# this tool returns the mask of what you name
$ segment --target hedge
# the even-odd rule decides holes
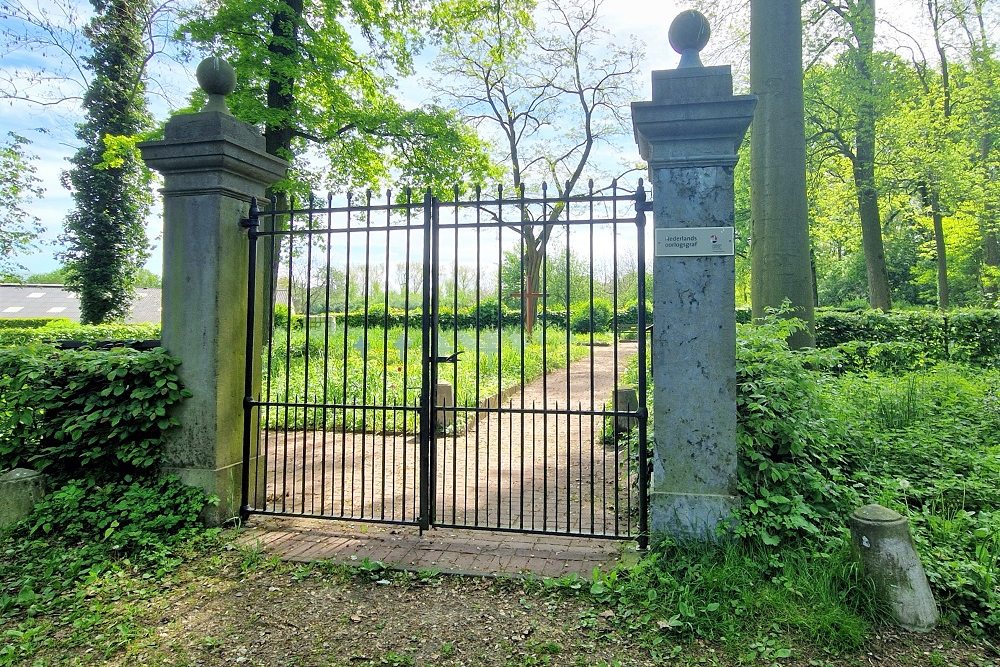
[[[0,349],[0,470],[22,466],[42,471],[61,481],[86,477],[93,479],[119,479],[128,474],[148,474],[159,468],[162,458],[164,432],[178,424],[170,409],[189,394],[180,385],[176,371],[179,362],[160,348],[144,351],[121,348],[106,350],[74,350],[58,351],[47,345],[32,345],[15,349]]]
[[[73,321],[67,318],[43,317],[27,317],[25,318],[4,318],[0,319],[0,330],[9,329],[33,329],[43,327],[51,324],[56,325],[72,325]]]
[[[457,314],[451,307],[441,307],[438,312],[438,323],[440,327],[465,329],[482,328],[513,327],[521,325],[521,311],[504,305],[498,306],[495,299],[481,302],[478,308],[473,306],[458,309]],[[408,311],[391,307],[386,311],[381,303],[370,307],[368,311],[349,311],[346,317],[347,327],[399,327],[403,326],[420,327],[422,322],[422,308],[413,308]],[[294,330],[299,330],[303,327],[306,317],[300,314],[293,314],[289,320],[285,306],[280,305],[275,309],[274,324],[276,330],[284,330],[290,326]],[[597,299],[594,311],[595,331],[608,331],[614,322],[611,317],[611,303],[604,299]],[[567,313],[565,309],[550,308],[542,310],[540,303],[538,322],[546,325],[565,329],[567,325]],[[636,328],[638,320],[638,304],[632,303],[619,308],[616,319],[620,330]],[[571,319],[576,322],[575,330],[588,331],[591,316],[588,304],[576,303],[571,306]],[[339,326],[343,325],[345,318],[344,313],[329,313],[332,322]],[[324,315],[310,315],[313,326],[323,326]],[[652,309],[647,305],[647,323],[652,324]]]
[[[908,344],[889,353],[890,347],[864,348],[863,357],[874,355],[886,359],[914,346],[927,359],[960,361],[978,364],[1000,363],[1000,310],[958,310],[945,314],[935,311],[895,311],[886,313],[876,310],[847,311],[831,309],[816,309],[816,342],[818,348],[834,348],[852,342]],[[446,328],[496,328],[499,321],[504,327],[521,325],[521,311],[502,306],[492,299],[476,307],[461,308],[456,312],[446,306],[439,310],[438,325]],[[384,309],[380,304],[371,307],[367,314],[362,311],[350,311],[345,318],[349,327],[378,327],[421,326],[421,310],[417,308],[406,311],[395,308]],[[604,300],[597,300],[593,317],[596,331],[608,331],[616,322],[620,332],[637,327],[639,304],[633,303],[619,309],[614,319],[610,318],[610,305]],[[569,323],[575,331],[589,332],[591,316],[589,302],[572,304]],[[566,310],[549,308],[539,313],[539,323],[565,329],[567,325]],[[752,320],[750,308],[736,308],[736,322],[744,325]],[[878,365],[883,362],[862,361],[859,350],[849,350],[849,355],[863,367],[870,363]],[[292,315],[291,322],[293,329],[301,329],[305,320],[303,315]],[[282,328],[288,325],[287,315],[277,311],[274,322]],[[343,325],[344,314],[330,314],[338,325]],[[647,323],[652,324],[652,310],[647,306]],[[322,323],[322,314],[312,319]]]
[[[912,343],[918,345],[924,355],[931,359],[960,361],[978,364],[994,364],[1000,361],[1000,310],[958,310],[947,313],[932,311],[893,311],[886,313],[878,310],[846,311],[820,309],[816,314],[816,340],[818,348],[833,348],[852,341],[865,341],[871,343]]]
[[[87,342],[114,340],[145,340],[160,338],[160,326],[156,324],[126,324],[120,323],[96,325],[85,325],[64,320],[47,323],[40,327],[0,328],[0,348],[22,346],[38,342],[78,341]]]

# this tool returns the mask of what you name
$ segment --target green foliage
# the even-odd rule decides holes
[[[48,473],[57,480],[86,477],[97,481],[156,471],[161,462],[164,432],[178,423],[170,411],[188,393],[180,387],[176,373],[177,361],[160,348],[143,352],[122,348],[103,351],[82,350],[58,352],[45,345],[14,349],[0,349],[0,468],[11,468],[23,465]]]
[[[322,395],[327,403],[367,405],[375,397],[389,405],[412,406],[419,404],[422,331],[415,328],[393,327],[386,329],[369,313],[369,327],[349,323],[347,334],[340,325],[326,337],[326,327],[320,322],[307,329],[293,329],[289,339],[287,330],[275,329],[271,352],[264,351],[264,386],[273,402],[315,400]],[[453,383],[457,406],[473,406],[488,398],[494,398],[504,390],[539,377],[545,369],[552,370],[587,355],[586,340],[571,338],[568,352],[565,331],[544,338],[547,364],[543,367],[543,342],[540,330],[524,341],[523,350],[519,327],[507,327],[501,330],[449,329],[442,323],[437,354],[444,356],[452,354],[457,337],[457,349],[464,352],[455,364],[442,364],[439,368],[440,380]],[[271,427],[316,427],[360,429],[362,425],[375,431],[416,432],[417,413],[412,410],[284,410],[272,408],[263,412],[262,420]]]
[[[932,363],[923,346],[918,343],[908,341],[890,342],[849,341],[838,345],[832,349],[835,351],[834,363],[837,370],[850,372],[873,371],[885,373],[898,373],[927,367]]]
[[[61,266],[59,268],[46,272],[31,274],[25,277],[24,283],[29,284],[50,284],[61,285],[65,283],[66,275],[66,268]]]
[[[495,329],[499,326],[513,327],[522,325],[520,309],[511,308],[504,304],[499,306],[495,298],[482,299],[479,306],[462,306],[456,311],[446,305],[438,309],[438,324],[445,328],[470,328]],[[390,307],[387,311],[380,303],[369,307],[368,311],[358,310],[347,312],[346,319],[342,313],[330,313],[331,322],[339,326],[346,320],[348,327],[395,327],[406,326],[418,328],[422,326],[422,308],[405,309]],[[607,332],[616,324],[619,330],[634,328],[638,321],[638,306],[635,301],[621,307],[615,315],[610,300],[598,296],[594,301],[594,332]],[[586,333],[590,331],[591,313],[590,300],[573,304],[570,310],[571,330],[575,333]],[[549,305],[539,316],[539,322],[553,328],[566,329],[566,310]],[[279,303],[275,308],[275,327],[278,331],[287,327],[287,308]],[[301,315],[292,315],[292,329],[301,329],[305,317]],[[646,305],[646,324],[652,324],[652,305]],[[314,323],[323,321],[323,314],[318,314],[311,318]]]
[[[747,544],[761,546],[772,568],[781,569],[796,550],[807,549],[816,556],[829,557],[842,541],[845,518],[856,505],[878,502],[909,516],[913,533],[934,591],[946,614],[980,632],[996,632],[1000,609],[998,527],[1000,463],[1000,374],[959,365],[931,365],[916,342],[847,342],[831,350],[790,353],[784,343],[789,328],[798,324],[769,319],[759,326],[740,326],[737,353],[739,485],[743,501],[735,531]],[[891,319],[860,313],[858,321],[873,335],[889,337]],[[910,331],[927,332],[926,319],[915,318]]]
[[[37,659],[38,651],[58,636],[69,645],[84,643],[113,651],[123,639],[140,631],[142,605],[130,605],[160,593],[159,583],[179,565],[192,544],[216,534],[199,528],[199,514],[207,501],[202,490],[183,485],[175,477],[159,478],[145,477],[97,484],[91,480],[71,480],[45,498],[28,519],[0,533],[0,623],[5,629],[5,640],[0,646],[0,665],[20,665]]]
[[[289,308],[284,304],[276,304],[274,308],[273,320],[272,321],[274,329],[279,331],[286,330],[290,324],[289,319]],[[291,325],[293,329],[298,330],[302,328],[305,320],[304,316],[295,313],[291,318]]]
[[[185,485],[173,476],[133,480],[126,475],[121,480],[100,484],[88,479],[74,479],[48,495],[38,504],[22,530],[33,536],[56,536],[65,543],[74,544],[92,541],[105,543],[111,554],[149,559],[160,556],[164,538],[198,528],[200,514],[206,503],[205,493],[198,488]]]
[[[845,375],[824,387],[837,419],[844,423],[851,437],[845,440],[846,468],[865,502],[879,502],[907,515],[928,576],[946,615],[970,624],[974,629],[996,633],[1000,619],[1000,550],[996,537],[1000,532],[1000,491],[995,480],[1000,479],[1000,374],[954,365],[945,365],[897,376]]]
[[[278,192],[324,188],[349,189],[377,185],[398,176],[432,187],[443,196],[456,182],[481,181],[494,171],[481,140],[451,112],[432,105],[408,109],[392,96],[393,75],[411,73],[413,55],[426,39],[429,18],[426,3],[287,3],[277,0],[229,0],[194,7],[182,29],[195,43],[230,61],[237,73],[237,89],[227,100],[235,116],[253,125],[263,125],[267,151],[293,161],[291,178],[277,185]],[[323,152],[335,182],[316,173],[304,155],[311,145]]]
[[[854,649],[865,641],[871,621],[878,615],[873,588],[860,574],[846,541],[839,541],[828,554],[788,552],[784,563],[776,569],[769,555],[754,548],[732,544],[717,549],[663,542],[653,547],[649,555],[632,568],[595,573],[589,588],[591,595],[614,610],[614,622],[645,635],[647,643],[654,647],[682,639],[700,639],[721,642],[728,651],[755,665],[760,658],[783,658],[792,655],[787,642],[802,638],[834,654]]]
[[[595,298],[593,301],[577,302],[570,307],[571,318],[570,323],[571,330],[575,333],[586,333],[607,331],[612,326],[614,311],[611,302],[606,299]]]
[[[68,318],[46,317],[35,317],[33,318],[20,318],[0,319],[0,330],[13,329],[34,329],[44,327],[50,325],[58,325],[62,326],[74,324]]]
[[[817,346],[821,348],[836,347],[849,342],[886,343],[909,343],[927,359],[963,361],[983,365],[995,365],[1000,359],[1000,310],[956,310],[948,314],[926,310],[883,312],[875,310],[846,311],[836,310],[818,310],[816,328]],[[876,354],[889,355],[902,353],[904,348],[898,347],[892,351],[888,348],[878,350]]]
[[[15,272],[23,268],[16,260],[17,256],[30,250],[43,229],[40,219],[24,210],[34,198],[39,197],[43,192],[33,164],[35,158],[26,151],[30,143],[26,138],[13,132],[8,132],[6,140],[0,144],[0,236],[0,280],[7,281],[16,279]]]
[[[803,325],[798,320],[782,320],[770,315],[762,325],[740,325],[737,349],[737,395],[739,474],[739,488],[745,500],[737,512],[736,535],[759,541],[767,546],[792,545],[802,541],[828,541],[839,536],[842,519],[858,501],[843,471],[843,453],[838,446],[841,436],[836,422],[827,415],[816,374],[805,367],[807,357],[790,351],[786,342],[791,331]]]
[[[67,267],[66,284],[80,295],[81,318],[84,323],[99,323],[123,319],[127,315],[139,272],[150,252],[144,225],[151,201],[148,185],[149,176],[136,149],[123,154],[115,166],[104,164],[107,136],[135,136],[150,126],[151,120],[146,110],[144,72],[148,50],[143,31],[150,11],[148,0],[92,0],[96,14],[83,31],[94,51],[85,60],[93,75],[83,101],[86,118],[78,127],[77,135],[82,144],[72,159],[68,178],[76,206],[66,219],[63,240],[67,247],[62,256]]]
[[[61,285],[66,283],[68,272],[66,267],[61,267],[52,271],[28,275],[23,282],[27,284],[50,284]],[[139,267],[135,274],[135,287],[142,288],[160,288],[162,284],[162,277],[143,267]]]
[[[957,310],[951,312],[947,319],[947,334],[949,342],[949,355],[952,360],[980,364],[1000,365],[1000,310]]]
[[[144,340],[157,340],[160,335],[160,326],[153,324],[117,324],[83,325],[59,318],[39,326],[6,328],[0,323],[0,348],[17,347],[42,342],[71,341],[86,342]],[[15,323],[19,320],[9,320]],[[7,320],[0,320],[4,324]]]

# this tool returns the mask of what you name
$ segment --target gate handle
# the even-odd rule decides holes
[[[431,359],[436,363],[457,363],[459,357],[465,350],[460,350],[448,356],[437,356]]]

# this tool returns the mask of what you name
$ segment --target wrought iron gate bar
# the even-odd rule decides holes
[[[616,195],[601,195],[564,198],[537,197],[460,200],[460,201],[433,199],[441,208],[480,209],[486,211],[490,207],[535,206],[544,204],[550,207],[557,205],[571,206],[576,205],[588,206],[592,203],[626,202],[632,204],[636,203],[634,193]],[[332,205],[332,195],[327,206],[316,206],[314,202],[306,206],[277,209],[275,204],[269,207],[266,215],[279,217],[291,215],[304,216],[320,214],[358,213],[372,213],[390,211],[422,211],[425,205],[421,194],[421,200],[409,202],[399,201],[387,204],[364,204]]]
[[[427,192],[374,202],[371,193],[335,207],[331,196],[278,211],[275,200],[250,231],[242,514],[281,515],[383,523],[612,538],[633,537],[645,545],[648,478],[645,279],[645,193],[641,184],[634,195],[612,184],[611,193],[568,197],[526,196],[523,189],[515,196],[483,199],[481,189],[469,200],[440,201]],[[255,384],[254,323],[257,308],[264,311],[263,381]],[[618,404],[624,368],[637,365],[636,403]],[[622,307],[634,300],[636,343],[623,342]],[[625,277],[635,283],[627,297],[619,293]],[[633,218],[619,214],[626,205],[636,211]],[[271,278],[255,283],[257,270]],[[271,304],[284,305],[283,312],[272,313]],[[261,456],[251,461],[255,440]],[[607,294],[611,315],[600,300]]]
[[[638,416],[639,411],[627,412],[578,408],[526,408],[501,406],[497,407],[479,407],[472,405],[458,405],[447,408],[457,412],[488,414],[512,414],[605,416],[609,417],[618,416],[625,417],[630,416]],[[420,412],[420,406],[395,406],[378,403],[362,404],[329,403],[302,401],[274,402],[250,400],[244,404],[253,407],[278,407],[301,408],[319,410],[351,409],[364,410],[391,410],[401,412]]]
[[[388,232],[408,230],[417,231],[423,231],[423,225],[403,224],[390,224],[388,225],[373,225],[369,226],[306,228],[283,230],[271,230],[258,232],[258,237],[285,237],[314,236],[318,234],[337,234],[366,232]],[[448,223],[442,223],[437,227],[442,230],[467,229],[491,229],[502,228],[511,229],[521,227],[533,227],[545,224],[538,222],[524,222],[486,221],[479,223],[474,222]],[[596,218],[576,219],[567,222],[560,222],[559,226],[565,228],[567,224],[571,227],[601,225],[635,224],[635,219]],[[360,212],[355,208],[354,213]]]

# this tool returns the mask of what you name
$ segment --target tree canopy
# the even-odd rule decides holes
[[[33,200],[43,194],[36,174],[35,157],[28,152],[30,143],[26,138],[10,131],[0,146],[0,202],[4,202],[0,209],[0,280],[7,281],[16,279],[16,273],[24,268],[19,261],[19,256],[31,249],[42,230],[41,220],[27,209]]]
[[[314,0],[222,0],[205,4],[191,15],[183,28],[195,43],[229,60],[237,72],[238,86],[228,101],[235,116],[263,127],[268,152],[292,160],[293,172],[290,181],[277,187],[281,190],[320,188],[342,190],[399,180],[444,188],[489,172],[491,165],[478,136],[461,123],[456,114],[431,105],[406,105],[392,90],[397,77],[412,72],[413,57],[433,29],[431,5],[423,2],[383,2],[376,0],[355,0],[343,3]],[[311,167],[309,159],[318,155],[327,163],[320,171]]]

